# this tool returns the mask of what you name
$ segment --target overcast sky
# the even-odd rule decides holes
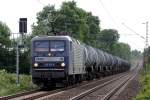
[[[150,5],[150,0],[73,0],[77,2],[77,6],[84,9],[85,10],[93,13],[93,15],[98,16],[100,20],[100,25],[102,29],[117,29],[120,35],[120,39],[119,41],[127,43],[131,46],[132,49],[137,49],[142,51],[145,45],[145,40],[140,37],[133,32],[134,31],[141,35],[141,36],[145,37],[146,25],[141,23],[145,23],[146,21],[150,21],[150,11],[149,13]],[[42,8],[46,5],[51,4],[49,5],[55,4],[56,8],[59,8],[62,2],[65,1],[71,1],[69,0],[0,0],[0,21],[2,21],[6,23],[9,27],[13,33],[18,33],[18,24],[19,18],[23,17],[27,17],[28,19],[28,32],[31,32],[31,27],[30,27],[33,22],[36,22],[36,13],[42,10]],[[130,30],[124,26],[125,25],[133,30],[133,31]],[[123,26],[122,22],[123,23],[125,24]]]

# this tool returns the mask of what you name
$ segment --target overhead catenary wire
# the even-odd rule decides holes
[[[103,8],[111,20],[114,24],[115,25],[118,27],[120,27],[118,25],[108,10],[103,3],[102,0],[99,0],[100,3]],[[126,26],[126,28],[134,33],[136,34],[134,35],[138,35],[140,38],[144,39],[146,38],[142,36],[132,29],[128,27],[128,26],[123,23],[122,24],[125,28]],[[130,35],[131,37],[131,34]]]
[[[123,26],[129,30],[137,35],[141,38],[145,40],[145,37],[142,36],[138,33],[126,25],[127,24],[122,23]]]
[[[41,5],[45,6],[47,6],[40,1],[41,0],[37,0]]]
[[[102,1],[103,0],[99,0],[100,3],[103,8],[107,14],[108,16],[115,26],[119,27],[115,20],[114,19],[109,11],[105,6]]]

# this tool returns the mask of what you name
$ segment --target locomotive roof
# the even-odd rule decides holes
[[[56,40],[54,39],[67,40],[72,41],[72,38],[69,36],[50,36],[44,35],[42,36],[37,36],[33,38],[32,37],[32,41],[37,40],[48,40],[46,39]]]
[[[68,36],[51,36],[44,35],[40,36],[37,36],[33,38],[32,37],[32,41],[37,40],[45,40],[49,39],[54,40],[56,39],[61,40],[68,40],[73,42],[77,44],[81,44],[82,43],[78,40],[72,37]]]

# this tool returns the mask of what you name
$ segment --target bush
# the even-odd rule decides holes
[[[7,72],[14,73],[16,72],[16,52],[14,48],[12,51],[7,50],[9,49],[4,49],[0,48],[0,57],[1,55],[0,60],[0,70],[5,69]],[[29,51],[21,52],[19,53],[20,57],[19,55],[19,72],[22,74],[29,74],[30,70],[30,51],[28,50]]]
[[[20,83],[18,86],[16,83],[16,74],[12,74],[8,73],[4,70],[0,70],[0,96],[11,95],[11,94],[15,94],[22,91],[32,90],[37,88],[37,86],[33,85],[31,81],[31,76],[29,75],[20,75]]]
[[[136,98],[133,99],[136,100],[150,100],[150,70],[147,70],[147,71],[143,73],[140,79],[140,81],[142,85],[143,86],[141,91],[140,92],[136,97]],[[150,66],[146,66],[147,68],[150,67]]]

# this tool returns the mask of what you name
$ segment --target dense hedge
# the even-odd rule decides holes
[[[14,50],[10,50],[2,48],[0,48],[0,69],[4,69],[8,72],[15,73],[16,71],[16,51]],[[29,57],[30,57],[29,53],[30,55],[29,51],[28,51],[21,53],[20,51],[20,55],[19,60],[20,58],[19,66],[20,70],[18,71],[21,73],[29,74],[30,70],[30,62]]]

